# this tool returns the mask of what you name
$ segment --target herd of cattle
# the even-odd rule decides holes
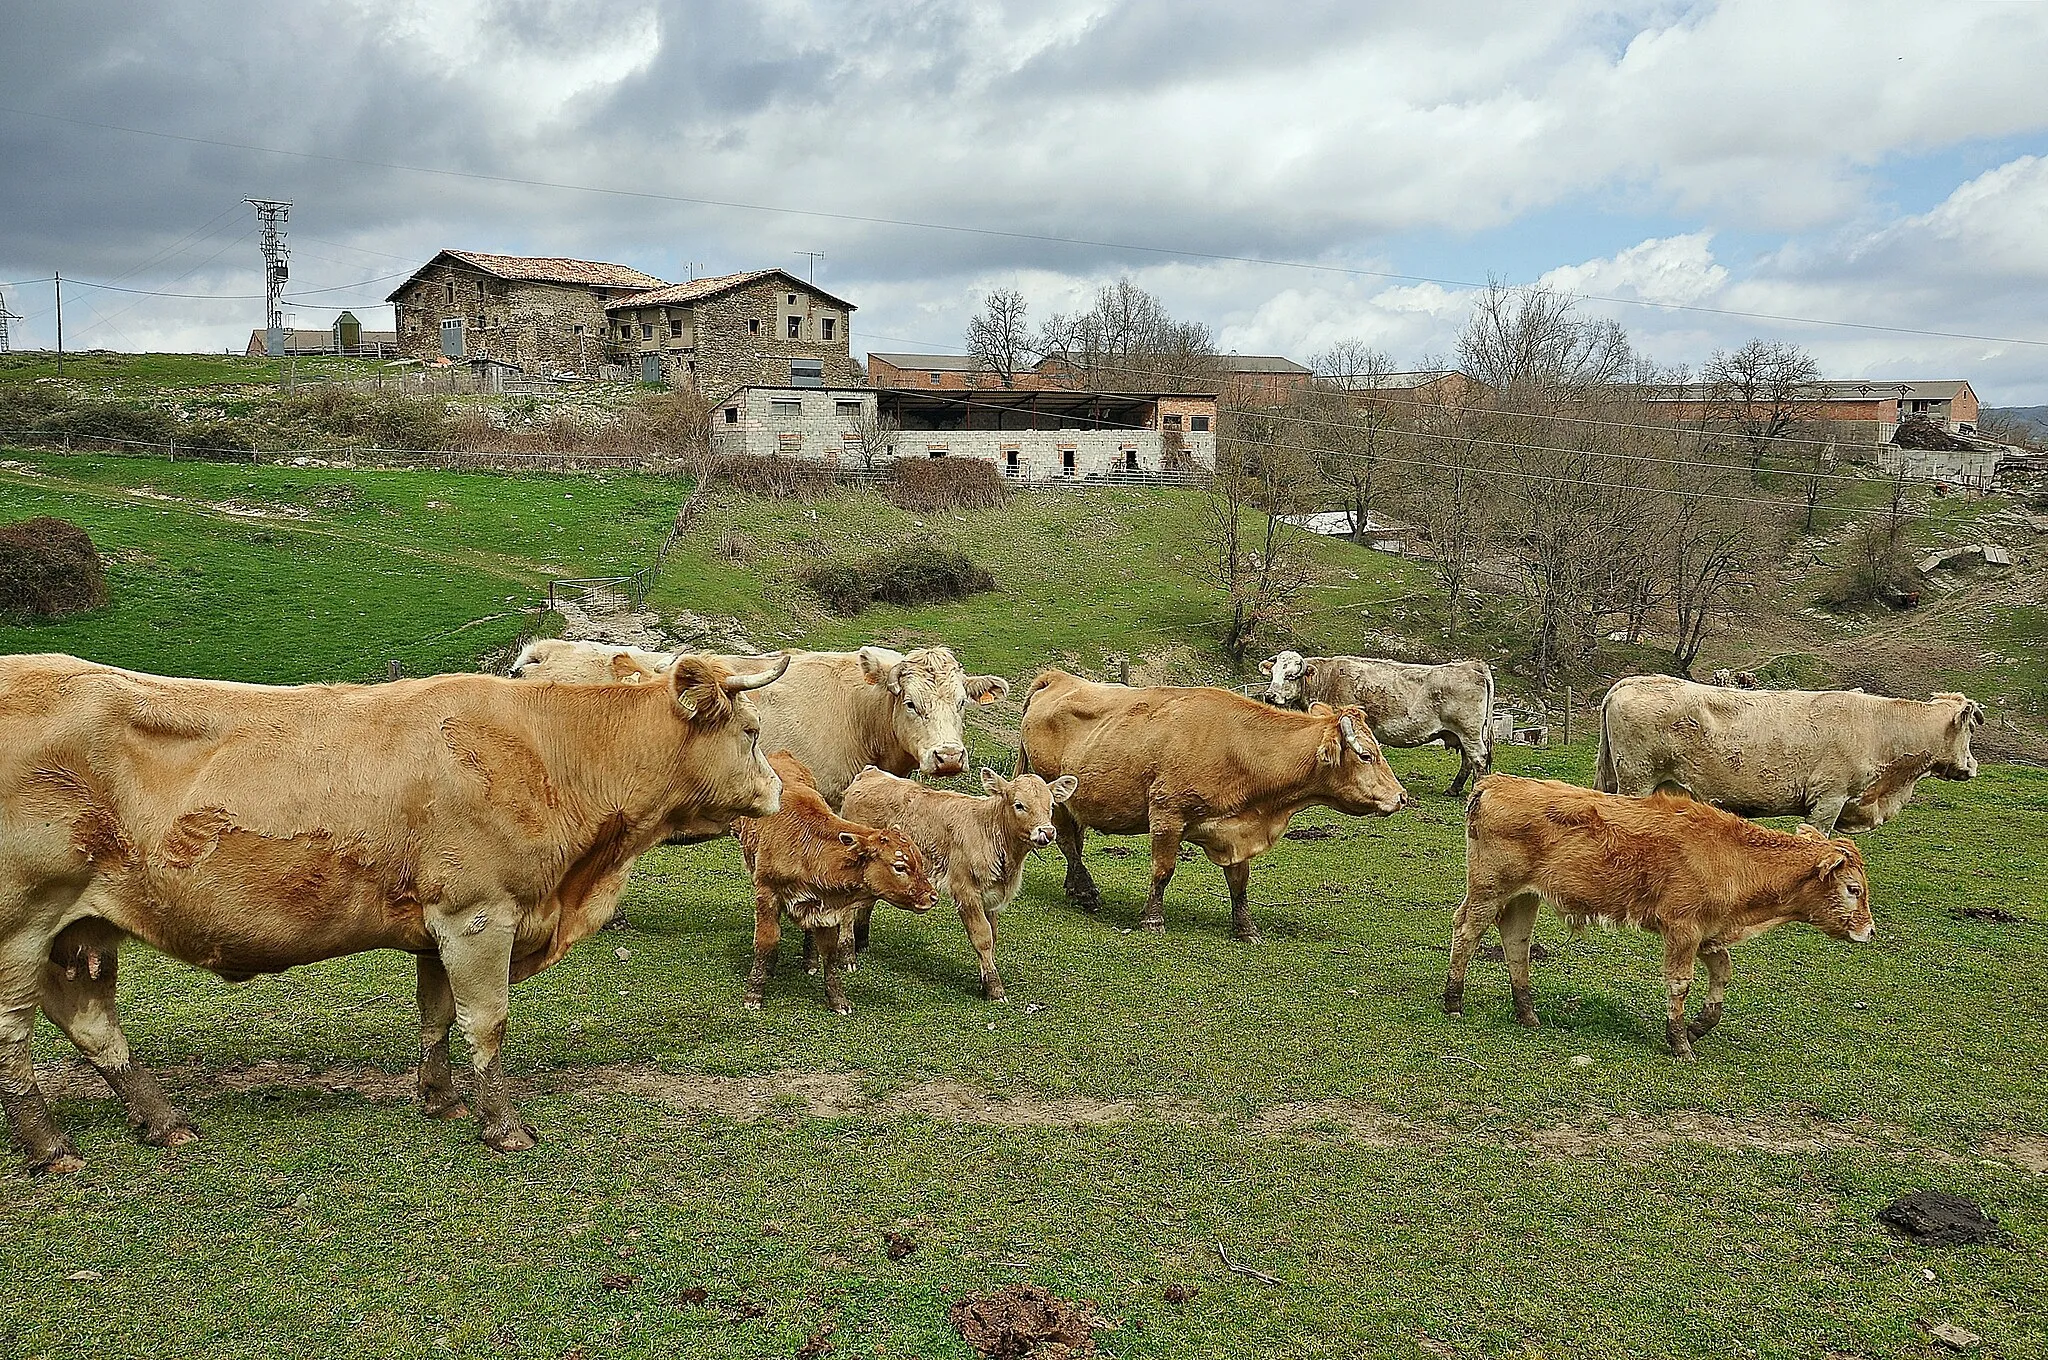
[[[1454,793],[1478,775],[1467,813],[1467,890],[1455,918],[1445,1010],[1459,1013],[1468,960],[1486,932],[1500,931],[1518,1020],[1531,1026],[1530,933],[1542,902],[1572,923],[1608,919],[1664,937],[1670,1045],[1681,1057],[1719,1018],[1733,944],[1791,920],[1858,942],[1874,935],[1862,855],[1834,829],[1866,830],[1897,814],[1921,775],[1967,780],[1980,707],[1957,694],[1916,702],[1849,692],[1737,691],[1656,676],[1621,680],[1602,703],[1598,790],[1489,773],[1492,673],[1479,661],[1432,667],[1284,652],[1267,663],[1265,702],[1222,689],[1101,684],[1049,669],[1025,693],[1015,774],[981,770],[981,797],[916,782],[966,773],[965,708],[1008,696],[1005,679],[967,674],[948,648],[717,657],[558,641],[529,646],[506,676],[448,675],[376,685],[278,687],[158,677],[54,655],[0,657],[0,664],[0,1103],[31,1168],[81,1166],[39,1092],[29,1044],[38,1007],[106,1078],[143,1140],[172,1147],[197,1134],[131,1056],[116,1010],[117,950],[128,937],[232,980],[369,949],[403,949],[417,958],[421,1109],[433,1118],[477,1117],[484,1143],[507,1152],[535,1143],[508,1096],[500,1055],[512,984],[546,967],[613,918],[633,859],[656,846],[736,835],[757,891],[748,1006],[760,1005],[785,918],[798,928],[835,1011],[878,901],[921,912],[950,897],[976,950],[985,996],[1001,999],[995,930],[1032,850],[1058,842],[1069,896],[1093,912],[1101,898],[1082,855],[1085,831],[1150,837],[1152,876],[1142,924],[1157,930],[1183,842],[1222,868],[1238,938],[1256,939],[1247,898],[1250,867],[1305,806],[1383,817],[1411,802],[1380,747],[1442,741],[1462,755]],[[475,1069],[469,1102],[456,1093],[448,1040],[459,1025]],[[1710,991],[1689,1025],[1686,993],[1703,958]],[[1744,816],[1805,816],[1797,834],[1769,830]]]

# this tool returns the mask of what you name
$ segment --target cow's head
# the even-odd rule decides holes
[[[1335,808],[1350,815],[1388,815],[1411,801],[1386,761],[1384,754],[1371,732],[1364,710],[1354,705],[1336,709],[1320,702],[1310,705],[1309,715],[1323,723],[1323,738],[1316,753],[1323,797]]]
[[[722,834],[735,818],[771,816],[780,809],[781,781],[759,747],[759,721],[745,692],[774,682],[787,670],[791,658],[785,653],[764,670],[736,674],[714,659],[681,656],[663,679],[676,720],[683,724],[687,733],[677,775],[678,804],[670,815],[670,833],[680,839],[701,839]]]
[[[1876,938],[1866,869],[1859,847],[1849,838],[1826,839],[1814,826],[1801,823],[1796,834],[1812,843],[1815,858],[1809,881],[1808,919],[1818,928],[1833,937],[1866,944]]]
[[[1296,651],[1284,650],[1272,658],[1261,662],[1260,667],[1261,673],[1269,677],[1269,685],[1264,700],[1276,706],[1303,709],[1307,707],[1304,684],[1310,669],[1308,660]]]
[[[940,647],[921,649],[905,655],[883,647],[863,647],[858,654],[864,681],[883,690],[889,698],[893,730],[902,750],[915,757],[918,771],[929,777],[946,777],[966,772],[968,757],[961,720],[968,702],[992,703],[1008,694],[1008,682],[997,676],[966,676],[950,648]]]
[[[1053,806],[1071,798],[1079,783],[1073,775],[1062,776],[1049,783],[1039,776],[1027,773],[1006,781],[993,769],[984,767],[980,773],[983,786],[996,800],[1003,827],[1009,837],[1026,841],[1034,848],[1043,848],[1055,839],[1055,829],[1051,819]]]
[[[920,848],[899,828],[863,829],[840,832],[839,841],[851,850],[853,859],[860,866],[864,889],[882,901],[919,913],[927,912],[937,901],[937,891],[930,879],[926,862]]]
[[[1953,707],[1942,741],[1929,772],[1942,779],[1961,781],[1974,778],[1977,772],[1977,764],[1971,749],[1972,730],[1985,722],[1985,711],[1982,706],[1959,693],[1942,693],[1934,695],[1934,702]]]
[[[666,664],[650,654],[596,642],[561,639],[540,639],[528,644],[514,660],[507,673],[513,678],[556,683],[643,683],[661,678]]]

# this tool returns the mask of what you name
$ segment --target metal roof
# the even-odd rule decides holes
[[[1313,373],[1310,368],[1283,356],[1269,355],[1241,355],[1231,354],[1218,356],[1217,361],[1225,372],[1243,374],[1293,374],[1308,375]]]
[[[891,366],[906,370],[937,371],[991,371],[970,356],[957,355],[895,353],[869,351],[866,357],[871,361],[878,360]]]

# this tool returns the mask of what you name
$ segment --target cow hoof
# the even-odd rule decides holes
[[[858,966],[857,957],[848,957],[842,965],[844,972],[850,973],[856,971]]]
[[[1144,918],[1140,923],[1141,928],[1150,933],[1163,934],[1167,928],[1163,918]]]
[[[819,966],[814,964],[806,966],[805,971],[806,975],[812,977],[820,976],[821,970]]]
[[[1696,1062],[1696,1056],[1691,1046],[1688,1044],[1682,1047],[1673,1047],[1672,1054],[1674,1059],[1681,1062]]]
[[[458,1099],[423,1104],[421,1108],[422,1117],[431,1120],[453,1120],[469,1118],[471,1111],[465,1103]]]
[[[481,1134],[481,1140],[495,1151],[502,1153],[511,1153],[529,1150],[538,1145],[538,1137],[532,1128],[517,1120],[509,1124],[485,1129]]]
[[[1006,993],[999,985],[991,985],[984,989],[985,999],[991,1002],[1002,1003],[1008,1000]]]
[[[141,1140],[147,1144],[167,1149],[181,1147],[200,1140],[200,1133],[188,1124],[179,1124],[160,1129],[147,1129],[140,1132]]]
[[[1254,927],[1239,931],[1234,929],[1233,937],[1236,941],[1247,943],[1259,943],[1262,937],[1257,929]]]
[[[745,1009],[756,1011],[761,1010],[763,1002],[761,997],[755,996],[748,996],[743,999],[742,1005]]]
[[[836,1015],[844,1017],[853,1014],[853,1008],[848,1004],[842,1002],[831,1007],[832,1012]]]
[[[67,1147],[60,1149],[43,1160],[30,1165],[28,1169],[32,1174],[67,1175],[81,1171],[86,1165],[85,1160],[74,1151]]]
[[[1517,1023],[1524,1027],[1532,1029],[1540,1028],[1539,1019],[1533,1011],[1518,1012],[1515,1018]]]
[[[1462,1017],[1464,1013],[1462,1001],[1462,985],[1453,985],[1446,988],[1443,998],[1443,1010],[1447,1016]]]

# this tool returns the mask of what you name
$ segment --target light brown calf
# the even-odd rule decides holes
[[[780,810],[771,817],[736,821],[734,828],[756,887],[754,960],[745,995],[746,1007],[758,1008],[776,959],[783,913],[807,933],[807,956],[816,951],[822,969],[827,1003],[839,1015],[851,1014],[839,975],[852,953],[851,927],[856,915],[880,900],[921,913],[933,907],[937,898],[918,845],[901,830],[881,830],[837,817],[819,794],[807,768],[787,752],[777,751],[768,761],[783,783]]]
[[[995,964],[996,915],[1019,893],[1026,856],[1054,841],[1053,807],[1072,797],[1078,781],[1070,775],[1049,782],[1029,773],[1008,781],[987,767],[980,773],[987,797],[927,788],[871,767],[859,774],[845,794],[842,811],[853,820],[903,829],[923,849],[953,899],[979,959],[981,980],[988,1000],[1003,1000],[1005,992]],[[862,908],[855,925],[855,950],[866,949],[870,909]]]
[[[1728,948],[1785,922],[1803,921],[1838,939],[1866,943],[1875,937],[1864,861],[1852,840],[1825,838],[1808,825],[1795,834],[1771,830],[1672,791],[1634,798],[1599,793],[1561,782],[1491,774],[1478,782],[1467,813],[1467,894],[1456,915],[1444,1010],[1461,1015],[1463,984],[1470,956],[1489,928],[1499,925],[1518,1022],[1536,1027],[1529,977],[1531,934],[1539,906],[1545,902],[1574,929],[1596,922],[1633,926],[1663,936],[1667,995],[1667,1034],[1675,1057],[1692,1059],[1692,1042],[1717,1024],[1732,969]],[[1703,956],[1710,976],[1706,1004],[1688,1028],[1685,1005],[1697,961]]]

